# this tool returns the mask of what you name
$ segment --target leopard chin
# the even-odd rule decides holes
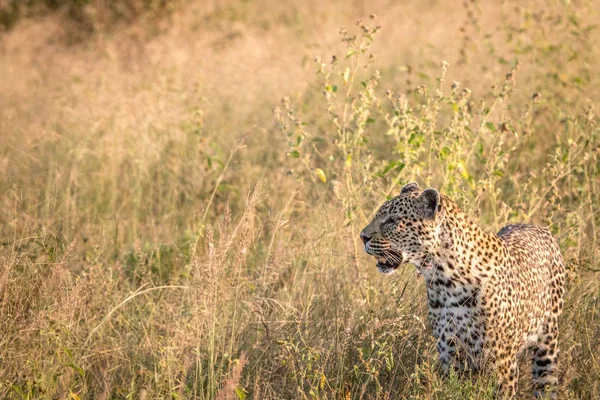
[[[387,275],[395,272],[400,266],[402,264],[384,256],[376,256],[377,261],[376,265],[380,273]],[[401,260],[401,255],[394,253],[396,259],[400,258]]]
[[[377,266],[378,270],[381,274],[388,275],[395,273],[398,267],[399,266],[394,266],[390,267],[386,265],[383,265],[379,263],[377,263]]]

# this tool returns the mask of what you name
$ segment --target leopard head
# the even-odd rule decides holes
[[[390,274],[396,271],[400,265],[407,263],[413,264],[419,268],[425,266],[429,257],[439,241],[439,225],[443,216],[442,201],[439,193],[436,189],[430,188],[421,191],[416,182],[410,182],[402,188],[400,195],[385,202],[380,208],[371,222],[360,232],[360,237],[364,244],[365,251],[377,259],[377,267],[381,273]]]

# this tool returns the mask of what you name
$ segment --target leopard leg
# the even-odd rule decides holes
[[[555,399],[557,395],[558,373],[558,329],[557,318],[551,318],[544,324],[542,336],[540,335],[532,357],[532,370],[534,389],[534,394],[536,398],[546,398]]]
[[[499,386],[498,395],[498,399],[511,399],[515,397],[517,392],[518,370],[517,355],[515,351],[508,351],[498,355],[496,362],[496,372]]]
[[[557,398],[558,374],[558,356],[559,352],[558,343],[558,336],[559,332],[558,321],[561,314],[564,303],[564,264],[559,252],[553,264],[554,275],[550,284],[551,290],[551,295],[550,308],[545,321],[542,325],[532,357],[532,371],[534,387],[534,395],[538,398],[543,397],[553,399]]]
[[[448,335],[444,333],[438,340],[437,347],[441,368],[444,374],[445,375],[449,374],[450,370],[455,367],[456,361],[456,342],[453,338]]]

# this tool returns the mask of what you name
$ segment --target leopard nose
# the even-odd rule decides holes
[[[371,236],[370,236],[363,231],[360,233],[360,237],[362,241],[366,244],[371,238]]]

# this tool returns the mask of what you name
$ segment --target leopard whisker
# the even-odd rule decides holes
[[[402,260],[401,257],[400,257],[392,252],[388,251],[384,252],[386,258],[390,259],[392,261],[397,264],[400,264]]]

